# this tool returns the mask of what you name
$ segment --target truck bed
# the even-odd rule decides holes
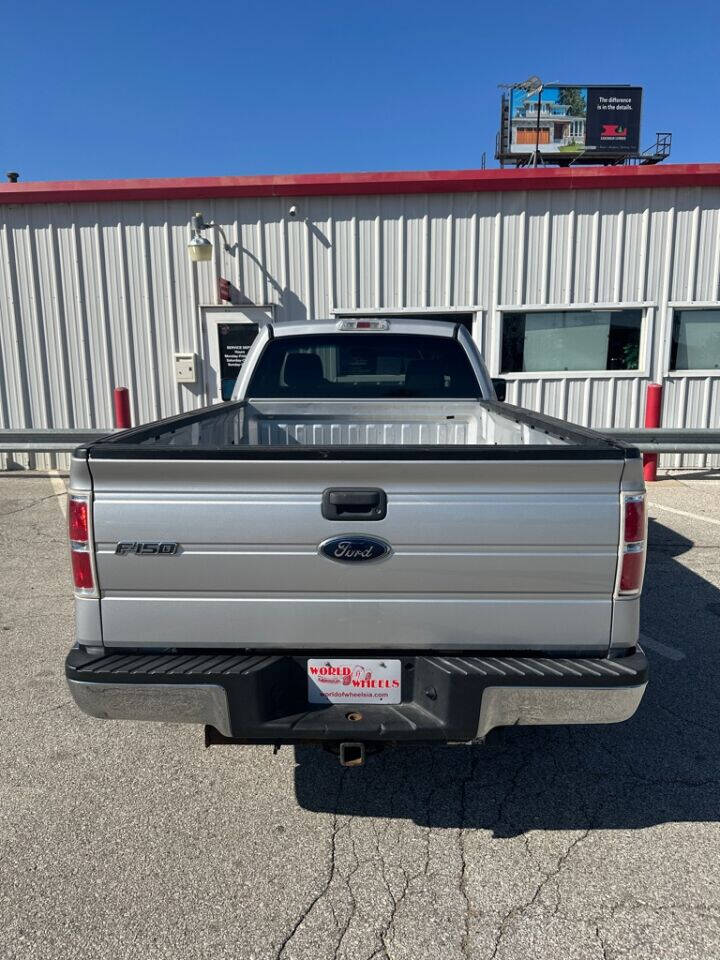
[[[423,456],[423,448],[442,448],[431,453],[463,458],[516,455],[557,459],[572,457],[624,459],[624,447],[593,432],[522,409],[489,401],[424,401],[386,402],[250,400],[211,407],[110,436],[92,446],[93,457],[153,457],[162,449],[164,456],[211,456],[226,455],[237,458],[262,456],[271,452],[273,456],[327,457],[348,456],[373,457],[372,448],[394,448],[375,454],[384,460],[391,453],[402,458]]]

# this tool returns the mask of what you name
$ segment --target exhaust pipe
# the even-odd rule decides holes
[[[357,767],[363,765],[365,761],[365,744],[358,742],[341,742],[339,746],[339,756],[340,764],[344,767]]]

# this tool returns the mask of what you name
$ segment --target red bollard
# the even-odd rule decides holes
[[[651,383],[647,386],[645,416],[645,428],[658,428],[661,424],[662,392],[662,384]],[[643,457],[643,467],[644,479],[647,483],[656,481],[658,455],[645,453]]]
[[[114,389],[114,402],[115,426],[120,429],[126,429],[131,427],[131,419],[129,393],[128,389],[124,387],[118,387]]]

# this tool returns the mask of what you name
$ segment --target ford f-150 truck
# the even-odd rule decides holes
[[[108,436],[74,452],[69,491],[69,522],[78,638],[65,663],[69,687],[78,706],[93,717],[194,722],[205,726],[206,742],[287,744],[317,742],[337,748],[344,763],[361,763],[365,747],[410,741],[480,741],[495,727],[522,724],[606,723],[627,720],[637,709],[647,682],[647,661],[638,644],[639,609],[646,545],[644,490],[639,453],[600,434],[500,402],[476,346],[462,324],[393,318],[267,324],[248,352],[231,401]]]

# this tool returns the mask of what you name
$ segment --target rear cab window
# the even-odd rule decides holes
[[[443,337],[412,334],[331,333],[318,335],[283,337],[269,341],[259,359],[247,390],[250,399],[372,399],[395,398],[422,399],[465,399],[482,397],[482,392],[466,351],[457,340]]]

